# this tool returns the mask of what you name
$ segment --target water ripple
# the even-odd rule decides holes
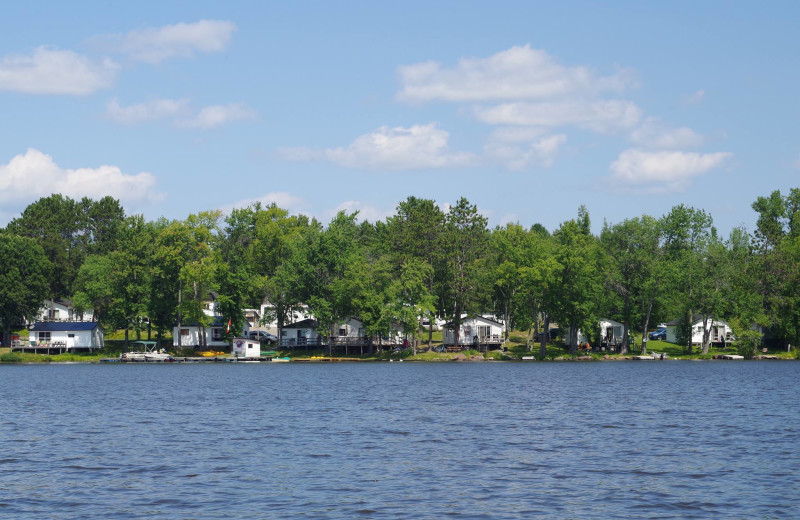
[[[0,512],[7,518],[155,519],[348,518],[696,518],[800,518],[794,495],[800,487],[797,429],[800,407],[795,396],[800,363],[678,363],[655,365],[628,363],[558,364],[359,364],[262,366],[256,365],[91,366],[87,365],[0,367],[6,398],[0,404],[2,455],[0,459]]]

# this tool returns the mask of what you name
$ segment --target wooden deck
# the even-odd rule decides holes
[[[380,348],[387,349],[393,348],[398,345],[390,341],[379,342],[374,339],[366,337],[337,337],[333,338],[315,338],[311,339],[301,338],[295,338],[281,339],[278,343],[278,347],[282,349],[305,349],[306,351],[314,349],[327,349],[330,354],[335,353],[343,355],[361,355],[373,353]]]
[[[478,336],[474,337],[469,341],[464,341],[465,338],[459,338],[458,344],[454,344],[448,341],[443,343],[447,352],[458,352],[464,350],[477,350],[480,352],[485,352],[494,348],[500,348],[504,343],[503,335],[491,335],[489,336]]]
[[[16,341],[12,341],[10,348],[11,352],[18,352],[50,355],[82,351],[92,352],[104,348],[102,347],[94,347],[76,346],[68,347],[66,343],[58,341],[31,345],[32,344]]]

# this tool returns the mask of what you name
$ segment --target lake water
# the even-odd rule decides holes
[[[667,361],[661,362],[549,363],[434,363],[142,365],[37,365],[0,367],[0,450],[0,517],[12,519],[136,519],[389,518],[800,518],[800,362],[707,362]]]

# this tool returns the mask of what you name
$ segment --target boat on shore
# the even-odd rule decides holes
[[[134,341],[132,344],[132,350],[121,354],[120,359],[121,362],[171,362],[175,359],[163,349],[158,350],[156,341]]]

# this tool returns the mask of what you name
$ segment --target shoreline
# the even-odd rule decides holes
[[[493,363],[522,363],[526,364],[559,363],[616,362],[637,362],[702,361],[706,362],[717,361],[724,361],[728,362],[739,361],[751,362],[756,361],[800,361],[796,358],[784,357],[770,355],[762,355],[747,359],[727,359],[716,356],[709,358],[686,357],[688,358],[672,357],[665,359],[635,359],[636,356],[619,356],[599,358],[590,356],[562,357],[541,360],[535,359],[503,359],[485,358],[476,356],[460,358],[456,357],[436,359],[390,358],[361,358],[341,357],[319,358],[298,358],[282,362],[309,364],[340,363]],[[114,358],[100,358],[82,361],[78,360],[36,360],[0,361],[0,366],[7,365],[59,365],[82,364],[138,365],[209,364],[228,364],[247,363],[272,364],[267,360],[249,360],[221,357],[202,360],[196,359],[178,359],[172,362],[119,362]]]

